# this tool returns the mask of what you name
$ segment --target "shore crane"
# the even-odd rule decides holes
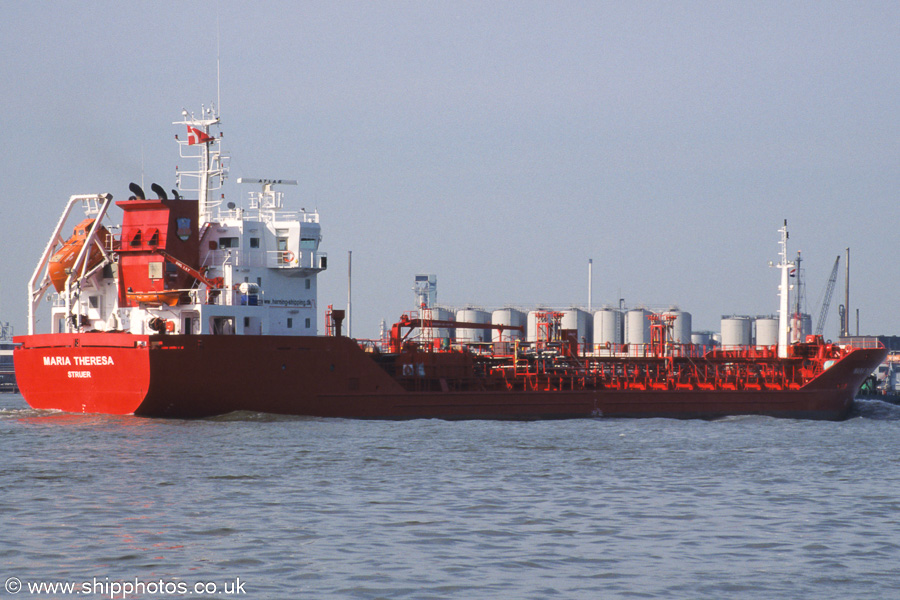
[[[832,295],[836,281],[839,267],[840,255],[838,255],[836,259],[830,276],[826,285],[826,289],[821,309],[818,318],[815,333],[817,335],[822,335],[824,328],[825,322],[830,305]]]

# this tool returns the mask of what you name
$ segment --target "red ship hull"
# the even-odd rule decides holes
[[[858,385],[885,358],[886,349],[855,349],[799,389],[767,390],[622,390],[612,389],[540,390],[470,389],[463,391],[416,391],[398,380],[351,339],[340,337],[224,336],[144,336],[121,333],[90,333],[20,336],[14,356],[20,391],[33,408],[91,413],[130,414],[158,417],[193,418],[243,411],[324,417],[388,419],[438,418],[445,419],[545,419],[613,417],[715,418],[734,415],[763,415],[792,418],[839,420],[848,417]]]

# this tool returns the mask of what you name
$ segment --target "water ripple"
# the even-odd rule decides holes
[[[275,417],[246,412],[190,422],[32,411],[15,395],[0,396],[0,485],[0,563],[23,581],[94,577],[223,581],[240,577],[252,598],[573,598],[789,598],[852,599],[892,597],[900,551],[900,468],[897,464],[900,407],[874,401],[860,401],[852,419],[838,424],[745,417],[712,421],[610,420],[537,422],[351,421]]]

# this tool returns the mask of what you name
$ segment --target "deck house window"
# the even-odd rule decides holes
[[[288,253],[288,240],[289,230],[285,229],[278,229],[276,232],[276,247],[278,254],[278,260],[279,264],[288,264],[290,256]]]

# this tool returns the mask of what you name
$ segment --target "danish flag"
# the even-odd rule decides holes
[[[213,140],[213,138],[204,132],[196,128],[187,125],[188,137],[188,144],[191,145],[209,142]]]

